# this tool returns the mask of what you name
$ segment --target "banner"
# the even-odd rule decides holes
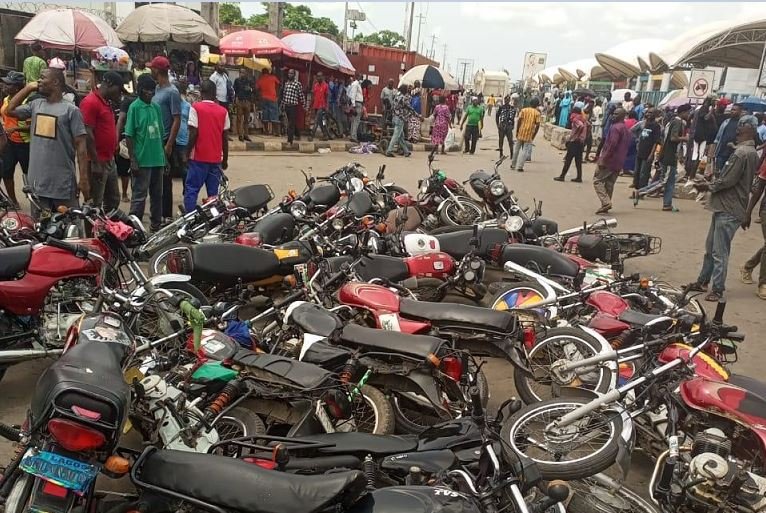
[[[546,53],[526,52],[524,58],[523,68],[521,80],[525,82],[535,76],[546,68],[547,55]]]

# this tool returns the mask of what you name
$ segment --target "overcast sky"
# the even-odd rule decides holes
[[[593,2],[541,3],[417,2],[414,13],[427,15],[421,29],[421,45],[425,43],[427,51],[431,50],[432,35],[436,35],[435,58],[441,62],[446,43],[447,63],[454,75],[459,59],[474,59],[474,69],[500,70],[506,68],[514,80],[520,78],[524,53],[530,51],[548,53],[548,67],[591,56],[612,46],[636,38],[672,39],[688,29],[698,25],[726,19],[738,20],[766,12],[763,3],[729,2],[684,3],[680,2],[636,2],[602,3]],[[404,33],[406,2],[349,2],[349,9],[364,10],[368,21],[358,23],[360,30],[365,33],[386,29]],[[306,2],[314,15],[332,18],[340,28],[343,23],[343,2]],[[242,2],[241,7],[245,17],[262,11],[260,4]],[[417,36],[417,17],[413,29],[413,41]]]

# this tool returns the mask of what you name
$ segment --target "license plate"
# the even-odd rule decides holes
[[[24,455],[20,464],[20,468],[27,473],[51,482],[80,494],[84,493],[99,473],[99,466],[79,461],[50,452],[31,449]]]

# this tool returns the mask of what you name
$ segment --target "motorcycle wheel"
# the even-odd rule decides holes
[[[22,472],[13,485],[5,502],[4,507],[4,513],[23,513],[27,511],[33,484],[34,484],[34,477]]]
[[[443,207],[440,213],[440,219],[443,224],[454,226],[463,225],[472,225],[484,219],[484,213],[482,207],[473,200],[465,197],[457,197],[456,201],[451,199],[446,199],[447,205]]]
[[[141,250],[145,253],[152,256],[158,252],[170,246],[179,242],[177,234],[181,223],[178,219],[176,222],[171,223],[152,235],[149,241],[142,245]]]
[[[562,387],[577,387],[594,391],[600,394],[606,393],[611,387],[612,379],[612,370],[603,365],[594,370],[577,374],[577,370],[569,372],[566,376],[555,377],[552,368],[556,362],[567,361],[577,361],[597,355],[600,351],[600,344],[587,333],[576,328],[562,327],[547,330],[535,343],[533,347],[527,350],[527,363],[532,371],[532,375],[522,372],[514,372],[514,384],[524,404],[531,404],[558,397],[558,390]]]
[[[605,485],[597,479],[589,478],[568,483],[571,489],[571,498],[566,510],[571,513],[660,513],[659,509],[636,493],[624,486],[614,489]]]
[[[352,431],[375,434],[394,434],[395,424],[394,412],[391,403],[383,392],[372,386],[364,385],[352,404],[352,414],[349,421],[342,421],[335,426],[338,431],[347,431],[346,427],[351,427]]]
[[[160,274],[168,274],[172,272],[168,268],[168,258],[173,252],[190,251],[191,245],[187,244],[172,244],[174,245],[167,246],[156,252],[150,257],[148,275],[152,276]]]
[[[503,453],[509,463],[515,462],[518,458],[517,454],[522,454],[535,462],[543,478],[547,480],[560,479],[567,481],[589,477],[603,471],[615,462],[618,454],[622,429],[622,420],[619,414],[612,411],[596,411],[573,424],[554,433],[545,429],[549,424],[558,418],[590,402],[589,399],[573,397],[545,401],[524,407],[505,422],[501,429],[501,438],[503,442]]]
[[[236,438],[254,436],[252,435],[266,434],[266,428],[264,422],[256,413],[249,409],[237,406],[228,411],[213,425],[218,433],[220,441],[230,440]],[[222,451],[220,454],[227,456],[235,456]]]
[[[443,301],[447,293],[446,289],[440,287],[443,283],[443,281],[435,278],[418,278],[418,286],[416,289],[412,289],[411,291],[419,301],[435,302],[439,302]]]
[[[522,308],[526,305],[540,302],[544,300],[547,294],[547,290],[538,283],[534,281],[521,281],[523,282],[501,283],[496,287],[490,285],[490,290],[494,290],[491,296],[484,302],[487,307],[500,311]],[[545,307],[535,310],[549,319],[556,314],[558,310],[554,307]],[[525,316],[522,311],[515,312],[520,316],[520,320],[537,321],[539,316],[535,315]]]

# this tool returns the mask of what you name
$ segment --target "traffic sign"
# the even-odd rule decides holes
[[[703,99],[712,93],[715,81],[715,70],[692,70],[689,82],[688,93],[688,98],[693,99]]]

